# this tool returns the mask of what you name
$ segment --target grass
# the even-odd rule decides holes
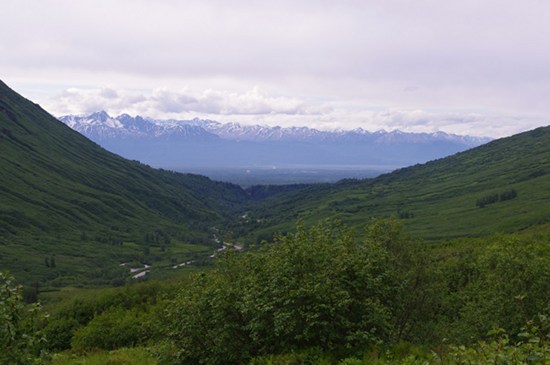
[[[55,354],[52,359],[48,364],[51,365],[131,365],[154,365],[158,364],[157,359],[144,348],[140,347],[135,347],[133,348],[122,348],[110,351],[99,351],[81,355],[70,353],[70,352]]]

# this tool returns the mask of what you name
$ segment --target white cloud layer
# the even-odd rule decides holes
[[[141,114],[212,115],[244,122],[277,120],[315,125],[363,126],[380,125],[388,130],[398,126],[403,129],[423,128],[470,131],[474,134],[500,136],[548,123],[550,112],[550,43],[546,40],[550,32],[550,2],[543,0],[434,0],[402,1],[392,0],[297,1],[145,0],[4,0],[1,5],[0,40],[0,77],[25,95],[48,107],[55,114],[106,109],[110,112],[131,108]]]
[[[328,110],[309,106],[299,100],[281,96],[270,96],[256,88],[240,93],[208,89],[198,93],[194,93],[184,90],[176,92],[165,89],[156,89],[147,94],[128,91],[118,91],[110,87],[105,87],[100,89],[86,89],[70,88],[51,98],[47,106],[49,110],[55,110],[59,113],[90,113],[100,110],[107,110],[113,113],[131,112],[149,116],[177,116],[183,113],[189,113],[238,116],[243,115],[286,114],[292,115],[301,114],[318,114]]]
[[[418,109],[403,109],[365,110],[352,105],[342,107],[327,101],[310,102],[279,96],[271,96],[257,88],[241,93],[234,93],[209,89],[201,92],[192,92],[186,89],[176,92],[165,89],[156,89],[146,93],[123,90],[116,90],[110,87],[105,87],[98,89],[86,89],[70,88],[54,96],[45,104],[46,110],[56,110],[58,116],[68,114],[90,114],[97,111],[104,110],[115,116],[125,113],[161,119],[191,119],[196,117],[215,120],[222,122],[238,122],[246,124],[255,124],[289,126],[308,126],[323,130],[362,128],[372,131],[383,129],[416,132],[446,131],[451,133],[498,137],[512,134],[540,126],[542,121],[536,118],[500,116],[466,112],[430,112]]]

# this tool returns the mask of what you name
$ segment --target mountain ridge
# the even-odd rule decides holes
[[[384,131],[370,132],[360,129],[345,131],[322,131],[306,127],[270,127],[257,125],[247,126],[236,123],[221,123],[210,120],[193,119],[185,121],[171,120],[156,120],[139,116],[133,117],[126,114],[113,118],[103,111],[86,116],[64,116],[59,118],[62,122],[93,140],[107,149],[129,159],[138,160],[153,166],[181,170],[192,167],[247,166],[289,166],[352,165],[375,166],[382,171],[428,161],[453,154],[487,142],[488,138],[460,136],[439,132],[431,133],[407,133],[399,131],[388,132]]]
[[[127,114],[122,114],[116,117],[111,117],[106,111],[100,111],[87,115],[65,115],[57,118],[74,129],[80,132],[86,133],[86,127],[101,125],[111,129],[112,134],[103,134],[99,138],[113,138],[116,134],[116,130],[122,133],[133,129],[137,133],[148,133],[154,130],[156,136],[177,133],[179,127],[189,126],[202,128],[206,132],[213,134],[223,139],[231,140],[258,141],[262,142],[284,140],[284,139],[306,141],[337,141],[341,138],[345,141],[349,141],[351,137],[356,139],[361,138],[365,141],[373,141],[377,143],[392,141],[399,139],[411,139],[419,142],[431,139],[457,141],[471,147],[488,142],[493,139],[486,137],[482,137],[452,134],[441,131],[426,133],[405,132],[398,130],[389,131],[383,130],[372,132],[360,128],[350,129],[320,130],[303,126],[286,127],[261,125],[244,125],[234,122],[223,123],[215,121],[196,118],[190,120],[156,119],[140,116],[132,117]],[[140,125],[140,128],[127,128],[132,125]]]

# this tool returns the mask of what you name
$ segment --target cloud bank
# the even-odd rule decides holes
[[[70,88],[53,97],[48,105],[52,109],[64,113],[89,113],[101,110],[107,110],[117,113],[130,111],[151,116],[166,115],[179,115],[183,113],[191,113],[221,115],[248,115],[281,114],[295,115],[304,114],[320,114],[323,110],[307,104],[300,100],[281,96],[270,96],[256,88],[240,93],[208,89],[198,93],[193,93],[186,90],[176,92],[165,89],[156,89],[147,94],[128,91],[118,91],[110,87],[105,87],[100,89],[86,89]]]
[[[165,89],[155,89],[148,92],[138,92],[105,87],[97,89],[67,89],[51,98],[46,105],[47,110],[58,110],[57,116],[69,114],[90,114],[97,111],[104,110],[114,116],[124,113],[159,119],[191,119],[196,117],[224,122],[239,122],[245,124],[253,124],[289,126],[308,126],[322,130],[362,128],[371,131],[382,130],[399,130],[411,132],[424,132],[445,131],[449,133],[499,137],[516,133],[524,129],[535,128],[541,124],[541,119],[526,117],[514,117],[465,112],[456,112],[428,111],[417,109],[402,109],[366,110],[349,105],[343,106],[326,101],[309,101],[281,96],[272,96],[257,88],[240,93],[208,89],[201,92],[193,92],[186,89],[176,92]]]

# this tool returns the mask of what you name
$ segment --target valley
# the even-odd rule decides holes
[[[3,172],[0,176],[1,191],[0,226],[3,248],[0,258],[0,266],[13,271],[26,284],[63,286],[73,283],[108,283],[112,280],[123,280],[127,274],[117,264],[128,261],[144,261],[154,257],[169,264],[171,255],[178,261],[188,260],[201,245],[212,246],[210,227],[233,216],[236,204],[246,198],[244,191],[236,185],[215,182],[202,176],[155,170],[136,161],[129,161],[107,151],[60,123],[39,107],[10,90],[5,84],[0,84],[1,149],[0,164]],[[45,266],[45,260],[55,256],[56,268]]]
[[[236,183],[220,182],[200,175],[153,168],[137,160],[124,159],[78,133],[0,82],[0,299],[9,331],[2,331],[0,363],[70,364],[97,358],[100,364],[124,356],[126,363],[175,364],[463,364],[466,357],[471,364],[486,364],[503,355],[513,363],[544,363],[549,355],[548,326],[550,295],[550,127],[542,127],[439,158],[367,177],[353,176],[333,182],[287,181],[293,169],[244,181],[230,170],[222,173]],[[305,173],[316,170],[308,164]]]
[[[372,178],[384,173],[390,172],[387,165],[379,166],[349,165],[292,165],[276,166],[272,165],[270,166],[251,166],[229,167],[225,166],[213,167],[194,167],[160,166],[165,169],[179,172],[197,174],[206,176],[213,180],[233,183],[245,188],[257,185],[284,185],[301,184],[334,183],[340,180],[349,178],[360,179]]]

